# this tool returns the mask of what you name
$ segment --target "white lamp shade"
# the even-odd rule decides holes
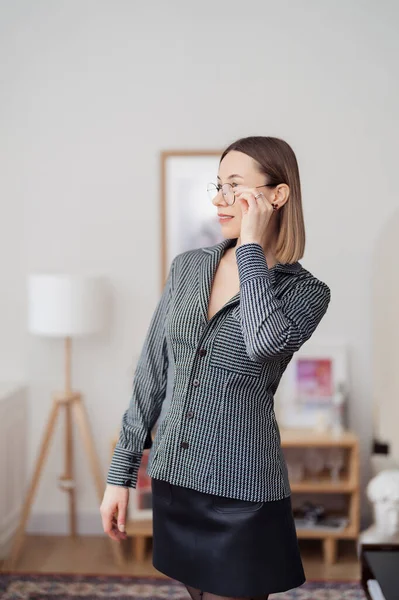
[[[82,336],[94,333],[100,330],[103,324],[105,304],[104,281],[98,277],[82,277],[67,275],[52,275],[36,274],[28,276],[28,326],[31,333],[45,336],[64,337]]]

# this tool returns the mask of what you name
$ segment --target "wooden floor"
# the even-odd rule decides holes
[[[122,542],[127,562],[123,568],[117,567],[114,562],[110,544],[115,543],[104,536],[82,536],[74,539],[62,536],[26,536],[25,544],[18,563],[13,571],[30,572],[42,572],[93,574],[124,574],[140,576],[148,576],[155,575],[162,578],[161,573],[152,566],[151,557],[151,541],[148,545],[148,559],[140,565],[130,559],[130,539]],[[359,580],[360,572],[355,549],[354,542],[340,541],[338,560],[335,565],[328,567],[323,565],[320,542],[311,540],[300,540],[301,553],[307,579],[350,580]]]

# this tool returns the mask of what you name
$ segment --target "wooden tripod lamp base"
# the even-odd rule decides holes
[[[54,395],[53,404],[44,433],[34,471],[22,509],[20,520],[11,549],[10,554],[2,569],[13,569],[17,563],[23,546],[26,526],[47,457],[60,412],[63,412],[65,424],[64,459],[64,473],[59,478],[59,487],[68,495],[69,515],[69,534],[73,537],[77,537],[76,506],[76,488],[74,476],[73,445],[73,424],[76,424],[82,439],[100,505],[103,497],[105,486],[87,415],[81,394],[77,392],[71,392]],[[124,561],[121,547],[118,543],[110,539],[111,547],[116,563],[121,566]]]
[[[24,540],[25,529],[56,426],[60,412],[63,413],[65,424],[64,453],[64,473],[59,477],[58,486],[68,495],[69,515],[69,532],[74,538],[77,534],[76,509],[76,484],[74,476],[73,443],[73,425],[76,424],[81,436],[99,501],[98,508],[99,521],[101,521],[99,509],[105,489],[105,485],[81,394],[71,389],[71,337],[91,334],[99,330],[103,321],[105,304],[101,301],[104,296],[103,283],[101,279],[90,277],[76,277],[65,275],[30,275],[29,280],[29,328],[31,333],[65,339],[65,391],[54,395],[52,407],[41,443],[34,471],[22,509],[20,520],[11,549],[10,554],[3,568],[12,569],[18,560]],[[110,539],[113,554],[118,565],[123,563],[121,544]]]

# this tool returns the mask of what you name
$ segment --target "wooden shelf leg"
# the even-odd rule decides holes
[[[327,565],[331,565],[335,564],[337,557],[337,539],[332,537],[328,537],[323,539],[324,560]]]
[[[145,560],[146,552],[146,536],[137,535],[133,538],[134,548],[134,557],[137,562],[142,562]]]

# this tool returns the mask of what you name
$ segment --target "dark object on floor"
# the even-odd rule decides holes
[[[399,578],[399,544],[365,544],[361,546],[361,569],[362,571],[361,580],[363,588],[367,594],[367,581],[371,579],[377,581],[383,593],[385,600],[397,600],[398,596]]]

